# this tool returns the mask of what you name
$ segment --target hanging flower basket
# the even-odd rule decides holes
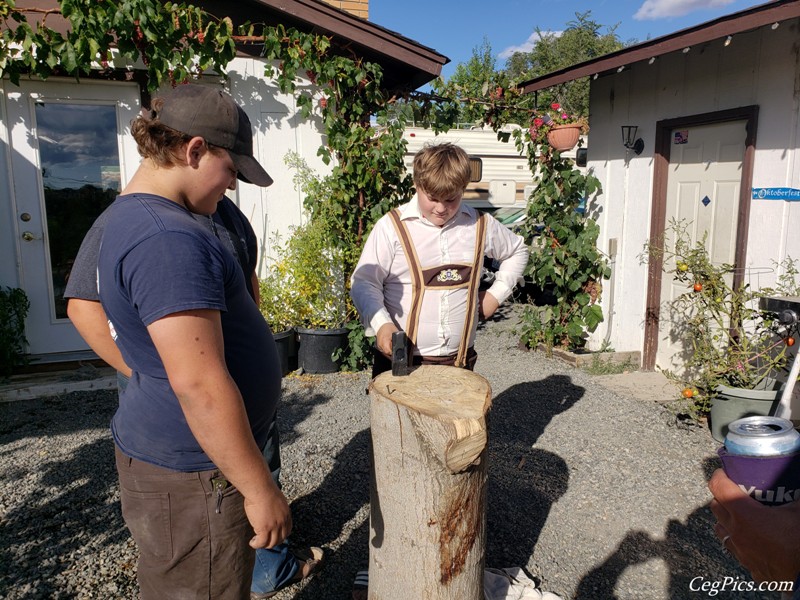
[[[561,124],[552,126],[547,132],[547,141],[552,148],[558,151],[563,151],[572,149],[577,144],[581,131],[581,126],[578,124]]]

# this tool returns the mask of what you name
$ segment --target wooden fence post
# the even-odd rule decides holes
[[[486,537],[486,479],[487,413],[491,405],[491,388],[484,378],[468,370],[443,366],[421,366],[402,378],[388,372],[380,375],[370,384],[372,451],[373,455],[371,488],[369,600],[391,600],[399,598],[450,600],[482,600]]]

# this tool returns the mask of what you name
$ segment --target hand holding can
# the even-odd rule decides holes
[[[746,493],[763,504],[774,506],[800,499],[800,435],[793,427],[791,421],[775,417],[754,416],[740,419],[731,423],[725,441],[725,445],[718,450],[726,474]]]

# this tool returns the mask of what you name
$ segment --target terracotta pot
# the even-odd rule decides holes
[[[552,148],[558,151],[563,151],[572,149],[577,144],[581,130],[581,126],[577,124],[563,124],[561,125],[555,125],[550,128],[547,133],[547,141]]]

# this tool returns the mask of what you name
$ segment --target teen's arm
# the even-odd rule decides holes
[[[275,484],[253,437],[239,390],[227,371],[224,355],[223,338],[219,311],[204,309],[178,312],[157,320],[148,326],[148,331],[165,367],[170,384],[180,403],[188,424],[200,445],[223,474],[243,494],[246,513],[256,534],[249,544],[255,548],[276,546],[289,536],[292,524],[288,502]]]
[[[528,261],[529,250],[522,237],[514,233],[491,216],[487,216],[487,234],[485,255],[498,261],[500,265],[495,275],[495,280],[488,290],[479,297],[484,318],[490,318],[498,307],[511,295],[515,286],[523,280],[524,271]]]
[[[352,275],[350,295],[358,312],[367,336],[378,336],[378,347],[385,353],[381,340],[385,340],[388,334],[388,351],[391,355],[391,332],[398,330],[385,307],[384,298],[384,283],[389,276],[394,256],[394,237],[392,233],[392,226],[385,215],[376,224],[366,240],[358,263]]]
[[[107,317],[99,301],[87,300],[72,297],[68,302],[67,311],[68,316],[82,337],[97,355],[108,364],[128,377],[131,377],[131,370],[124,360],[110,333]]]

